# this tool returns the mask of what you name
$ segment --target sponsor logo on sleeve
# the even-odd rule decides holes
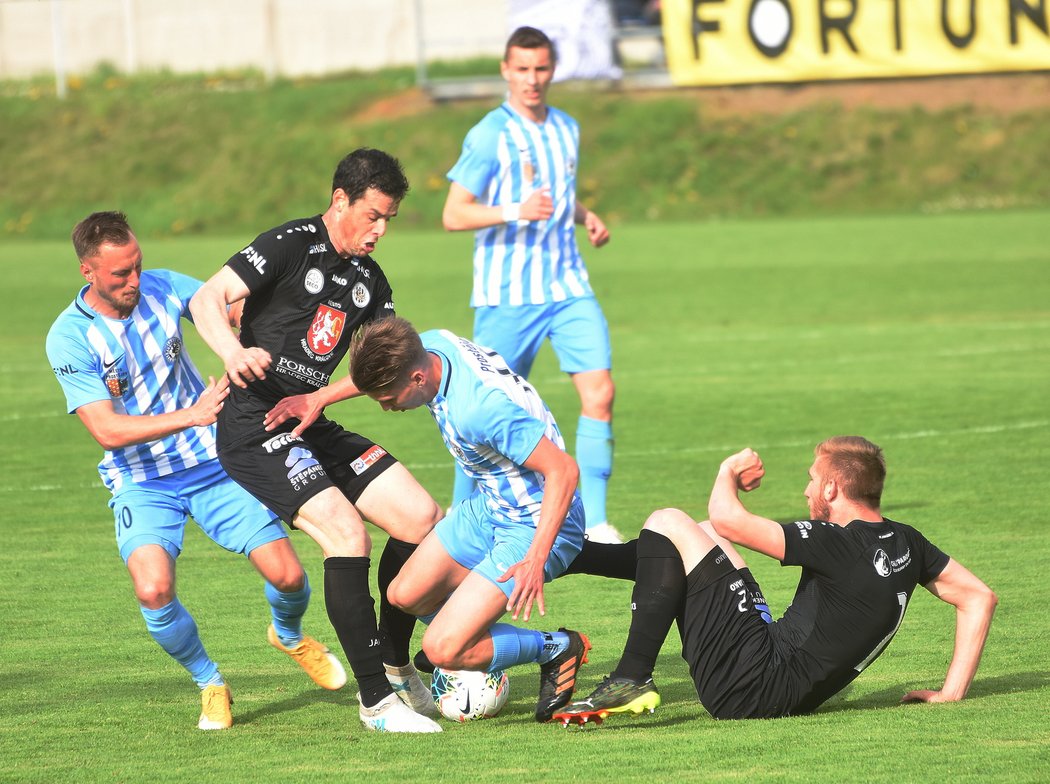
[[[808,521],[797,521],[793,524],[795,524],[799,531],[802,539],[808,539],[809,535],[808,531],[812,530],[812,524]]]
[[[257,271],[260,274],[264,274],[267,260],[264,256],[255,250],[253,246],[250,245],[240,252]]]
[[[888,577],[891,573],[890,559],[886,552],[880,548],[875,553],[873,559],[873,565],[877,574],[881,577]]]

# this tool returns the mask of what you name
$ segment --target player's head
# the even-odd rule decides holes
[[[404,411],[419,407],[432,399],[437,388],[432,388],[428,371],[429,357],[416,330],[408,321],[398,317],[391,317],[368,323],[358,331],[351,344],[349,355],[352,380],[360,391],[377,401],[385,410]]]
[[[367,255],[373,251],[378,241],[386,232],[390,221],[397,213],[399,204],[409,189],[409,183],[397,159],[382,151],[368,148],[359,148],[340,161],[333,177],[331,204],[323,217],[336,251],[344,257]]]
[[[527,114],[544,114],[546,105],[546,95],[552,79],[556,62],[556,54],[554,44],[547,35],[540,30],[530,27],[519,27],[511,35],[507,42],[501,68],[501,74],[508,84],[509,103],[518,111]],[[533,118],[542,120],[542,116]]]
[[[879,510],[886,474],[885,458],[881,448],[864,438],[857,436],[835,436],[815,446],[815,460],[810,470],[810,483],[807,487],[806,495],[810,505],[811,516],[815,519],[827,520],[830,512],[827,490],[829,483],[834,483],[835,493],[840,493],[846,500],[875,510]]]
[[[108,211],[92,213],[74,227],[71,237],[80,265],[80,271],[89,285],[89,304],[105,316],[125,319],[138,303],[142,255],[141,250],[124,213]]]

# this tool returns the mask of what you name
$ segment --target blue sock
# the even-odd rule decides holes
[[[588,528],[607,521],[606,503],[607,485],[612,470],[613,456],[613,437],[611,423],[593,419],[580,415],[576,435],[576,457],[581,476],[581,495],[585,510]]]
[[[546,663],[566,649],[569,643],[568,635],[563,632],[548,633],[515,627],[511,625],[496,623],[490,629],[494,651],[489,671],[503,670],[518,664],[529,663]]]
[[[200,688],[212,685],[222,685],[224,682],[216,664],[208,657],[200,640],[197,626],[193,618],[181,604],[177,597],[160,609],[153,610],[140,606],[140,610],[145,620],[148,631],[153,638],[166,652],[186,669]]]
[[[304,573],[304,587],[298,591],[290,593],[281,592],[269,582],[265,582],[264,591],[271,608],[271,614],[275,630],[281,643],[287,647],[293,647],[299,644],[303,638],[302,627],[302,618],[308,606],[311,592],[308,579]]]

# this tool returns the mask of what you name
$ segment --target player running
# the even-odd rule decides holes
[[[180,554],[188,514],[222,548],[246,555],[263,577],[272,618],[267,637],[273,646],[290,655],[320,687],[340,689],[347,680],[341,664],[322,644],[302,632],[302,620],[312,591],[286,533],[273,514],[225,475],[216,457],[214,420],[228,393],[227,383],[204,383],[184,348],[180,322],[201,282],[171,271],[142,271],[142,252],[123,212],[96,212],[77,224],[71,236],[87,286],[56,320],[47,335],[46,350],[68,405],[106,452],[97,469],[111,496],[119,552],[127,567],[149,633],[162,648],[188,671],[201,690],[202,710],[197,726],[204,731],[231,727],[231,690],[201,642],[195,621],[176,596],[175,563]]]

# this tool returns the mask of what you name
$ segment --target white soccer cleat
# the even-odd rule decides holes
[[[423,682],[418,672],[412,663],[400,667],[384,664],[387,678],[396,695],[409,707],[418,714],[435,719],[439,717],[439,713],[430,690]]]
[[[609,522],[603,522],[585,529],[585,538],[590,541],[598,543],[613,544],[622,544],[624,541],[620,533]]]
[[[442,732],[441,727],[434,721],[413,711],[395,694],[391,694],[369,709],[360,704],[359,713],[360,719],[369,730],[385,732],[406,733],[427,733]],[[360,703],[360,695],[357,696]]]

